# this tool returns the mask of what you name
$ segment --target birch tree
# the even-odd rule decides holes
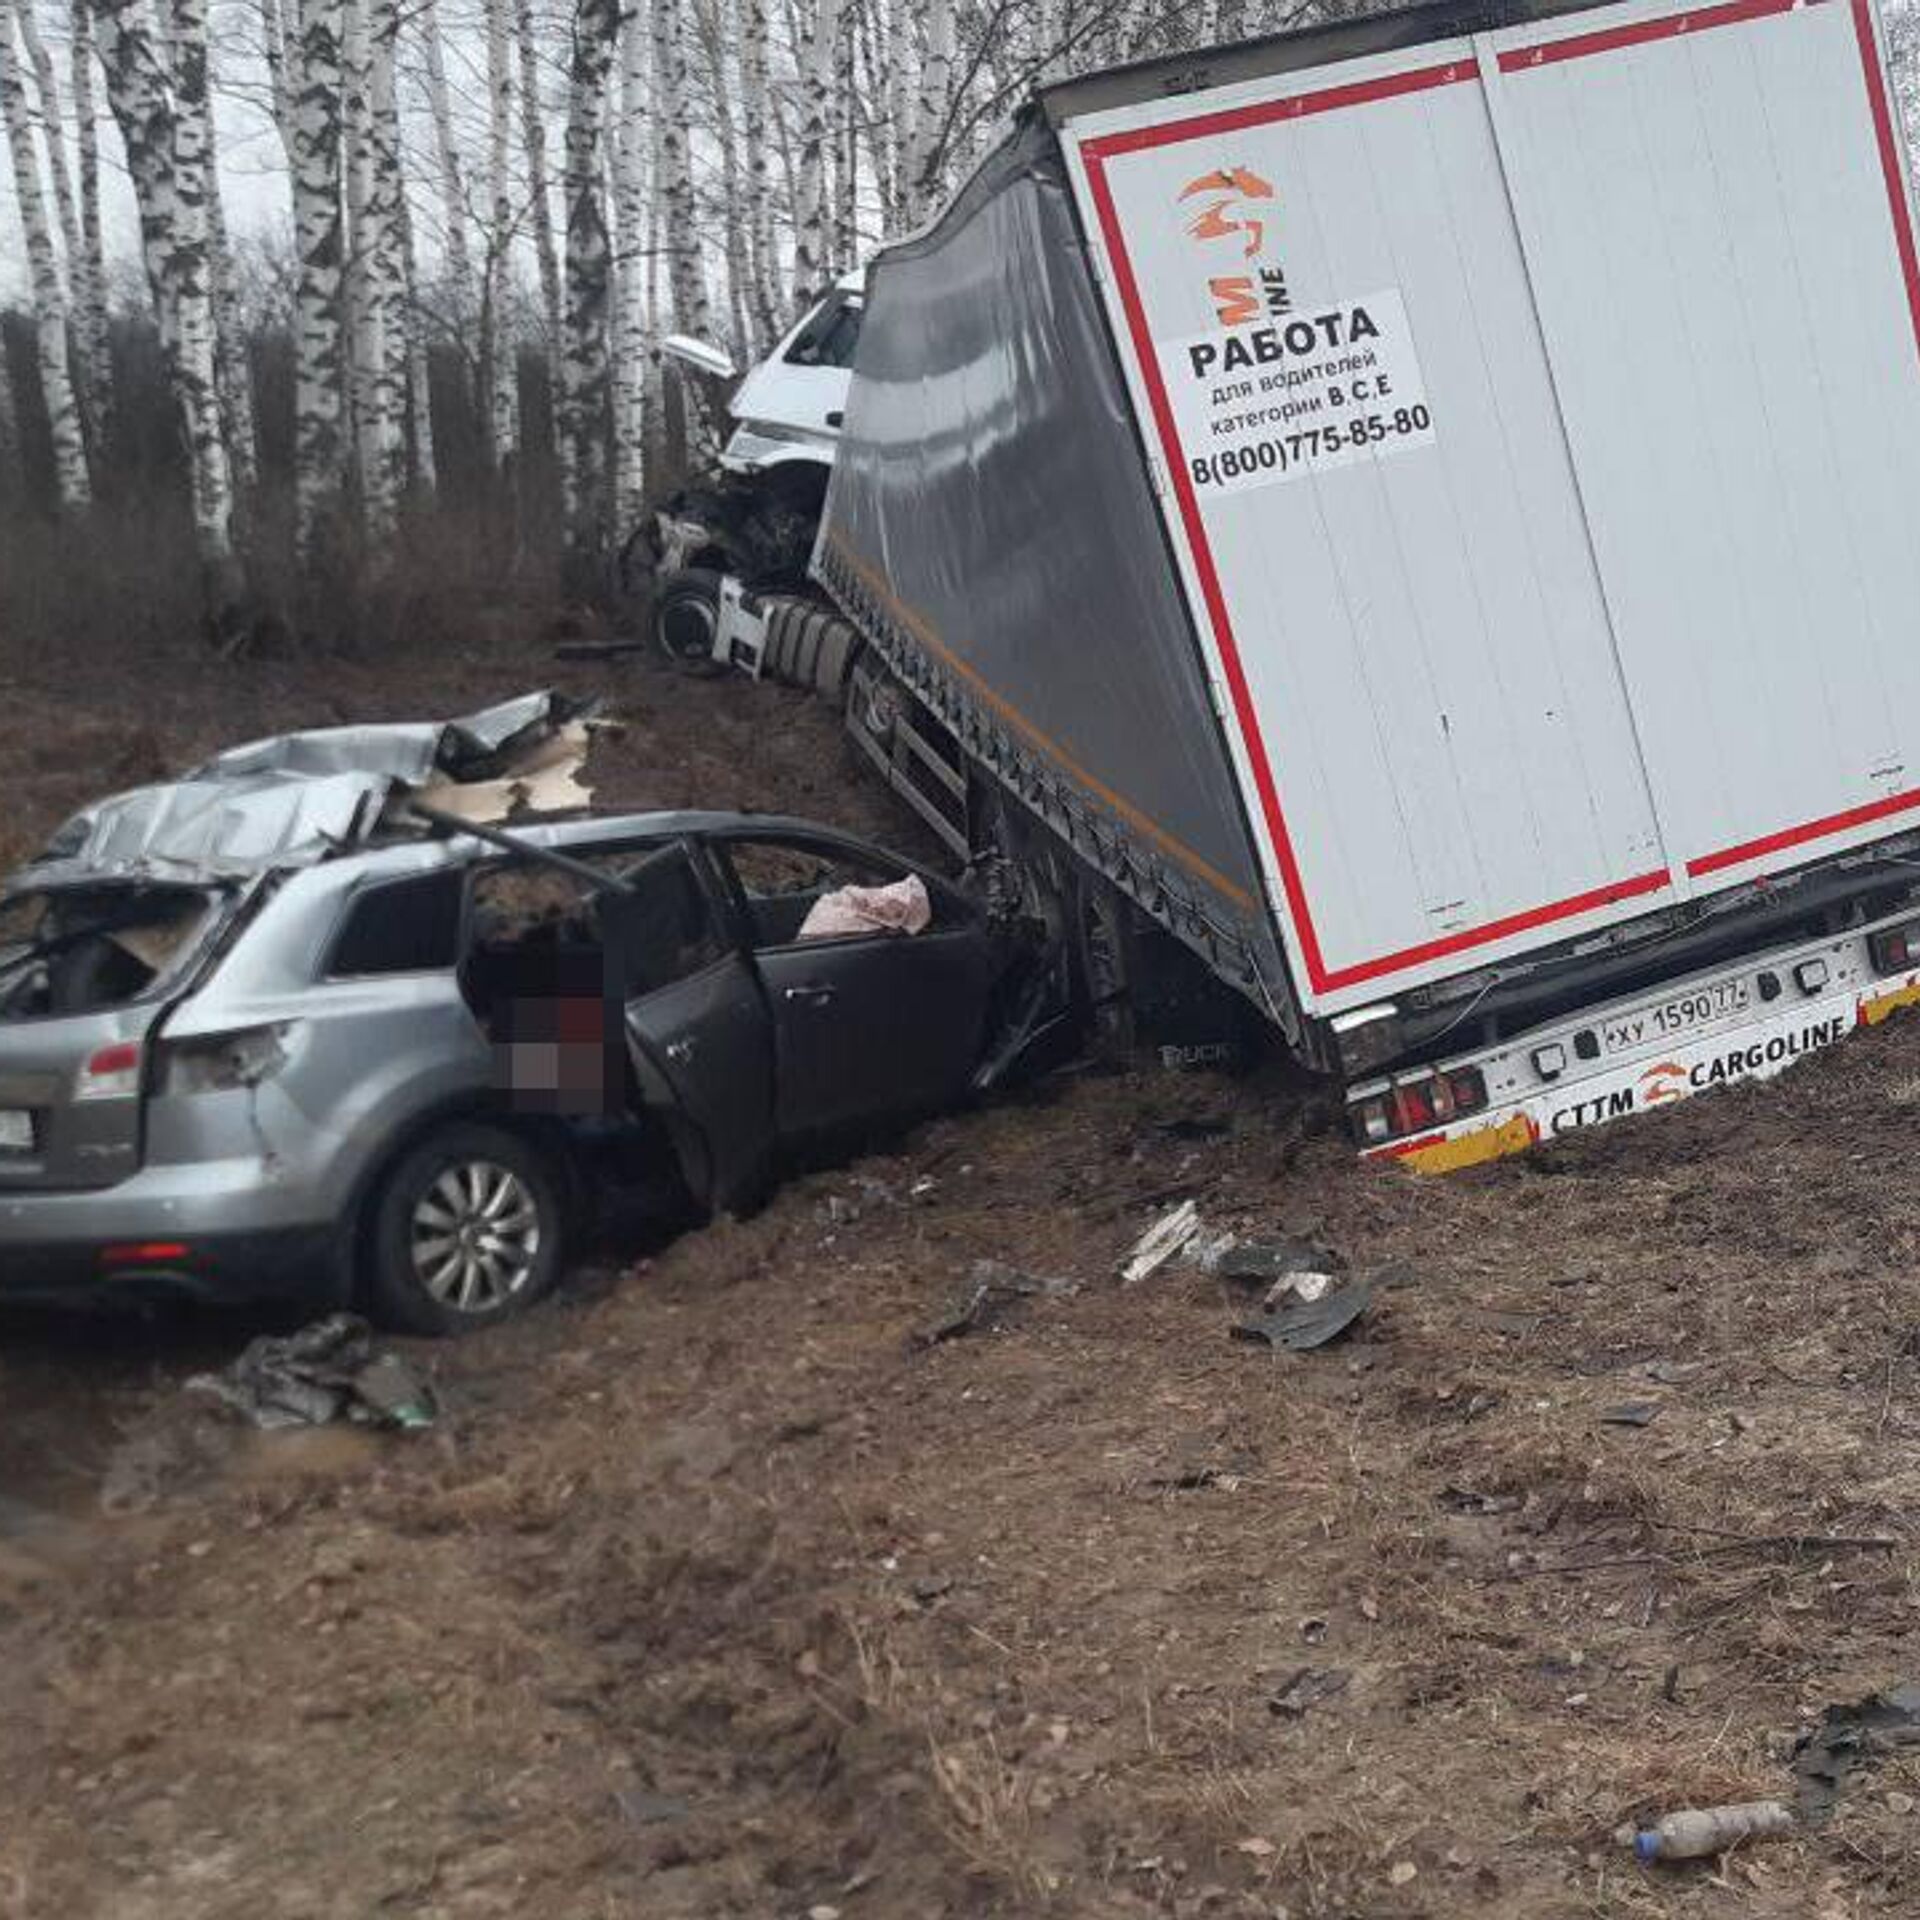
[[[223,434],[218,385],[212,230],[209,207],[212,188],[206,0],[173,0],[176,85],[173,165],[174,231],[169,271],[175,325],[174,378],[187,446],[196,537],[202,564],[223,574],[232,562],[233,487],[229,451]],[[232,583],[221,580],[216,596],[222,601],[229,597]]]
[[[504,308],[508,273],[508,252],[513,226],[509,164],[511,131],[512,77],[506,0],[486,0],[487,73],[489,96],[488,182],[490,209],[482,291],[481,348],[487,388],[490,451],[496,471],[503,469],[515,450],[518,423],[516,358]]]
[[[614,511],[616,528],[632,527],[639,519],[645,500],[646,371],[650,362],[648,280],[653,261],[648,222],[647,164],[652,128],[647,105],[647,17],[637,5],[625,16],[621,38],[619,109],[614,154],[614,220],[617,251],[617,344],[613,359]]]
[[[796,307],[816,299],[831,280],[831,219],[826,170],[827,148],[834,122],[833,95],[840,13],[839,0],[818,0],[806,49],[796,186],[794,287]]]
[[[612,264],[604,206],[602,150],[608,80],[619,28],[618,0],[578,0],[574,22],[564,181],[566,212],[566,331],[561,414],[565,515],[572,547],[580,556],[598,556],[605,550],[608,518],[608,434],[611,396],[608,332]]]
[[[33,142],[31,120],[15,39],[20,0],[0,0],[0,111],[9,144],[17,203],[25,236],[34,315],[39,374],[51,431],[56,504],[65,509],[83,509],[90,501],[90,485],[80,418],[69,372],[66,301]]]
[[[70,73],[77,156],[81,257],[74,270],[77,318],[89,368],[88,380],[98,452],[110,432],[114,400],[106,273],[101,220],[100,181],[92,19],[87,0],[72,0],[70,15]]]
[[[549,354],[557,358],[563,350],[562,299],[552,214],[547,156],[547,135],[542,105],[533,0],[517,0],[515,9],[523,141],[527,168],[527,200],[541,294],[543,320]],[[574,26],[576,38],[583,26],[577,17]]]
[[[341,0],[299,0],[298,75],[294,92],[295,129],[294,222],[298,259],[295,403],[295,484],[298,539],[303,556],[316,557],[323,510],[337,496],[343,476],[341,380],[343,371],[341,309],[343,242],[341,199]]]
[[[762,0],[735,0],[741,75],[742,136],[745,153],[745,173],[739,190],[744,194],[751,298],[759,346],[764,349],[778,336],[784,304],[777,290],[781,282],[773,225],[769,116],[768,11]]]
[[[451,103],[434,0],[422,0],[418,15],[425,54],[428,98],[440,187],[446,267],[458,318],[464,322],[476,312],[476,303],[467,228],[469,211],[463,165],[454,135]]]

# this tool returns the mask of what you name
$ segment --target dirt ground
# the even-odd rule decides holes
[[[1895,1021],[1762,1088],[1719,1094],[1505,1165],[1435,1183],[1361,1166],[1273,1079],[1067,1074],[1004,1104],[936,1123],[856,1166],[795,1181],[759,1216],[691,1233],[622,1271],[594,1268],[522,1323],[456,1346],[415,1346],[446,1407],[429,1435],[241,1437],[179,1394],[180,1375],[232,1351],[247,1328],[0,1322],[0,1915],[9,1920],[364,1920],[368,1915],[933,1920],[935,1916],[1897,1915],[1911,1913],[1920,1757],[1857,1773],[1830,1825],[1687,1868],[1640,1869],[1611,1837],[1621,1821],[1683,1805],[1792,1793],[1791,1741],[1822,1712],[1914,1674],[1920,1481],[1920,1181],[1905,1153],[1920,1115],[1920,1024]],[[10,856],[86,796],[279,724],[441,712],[545,681],[605,687],[632,724],[597,764],[605,799],[773,805],[898,835],[818,708],[772,688],[671,682],[632,668],[553,675],[505,614],[463,655],[400,667],[191,664],[82,698],[49,667],[13,666],[0,738]],[[1115,1267],[1141,1229],[1185,1198],[1216,1228],[1316,1236],[1375,1286],[1372,1307],[1345,1340],[1298,1356],[1229,1338],[1251,1301],[1238,1286],[1177,1265],[1124,1288]],[[1039,1285],[960,1338],[916,1341],[972,1291],[978,1260],[1006,1261]]]

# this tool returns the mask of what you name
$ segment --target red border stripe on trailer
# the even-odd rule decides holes
[[[1667,869],[1645,872],[1420,944],[1343,966],[1328,967],[1320,943],[1201,513],[1187,470],[1144,306],[1115,205],[1105,163],[1114,157],[1315,114],[1383,101],[1480,78],[1475,62],[1455,61],[1093,138],[1081,144],[1089,189],[1199,581],[1262,811],[1272,840],[1310,982],[1319,993],[1359,984],[1617,903],[1663,891],[1672,881]],[[1508,51],[1499,56],[1502,71],[1517,72],[1786,13],[1823,0],[1729,0],[1726,4]],[[1920,347],[1920,270],[1868,0],[1851,0],[1916,339]],[[1920,805],[1918,789],[1687,861],[1688,875],[1703,876]]]
[[[1511,74],[1571,60],[1798,10],[1810,0],[1728,0],[1725,4],[1507,50],[1498,57],[1500,70]]]

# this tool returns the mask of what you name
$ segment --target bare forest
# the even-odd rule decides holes
[[[817,292],[935,207],[1036,80],[1352,11],[1329,0],[1034,0],[644,0],[89,0],[0,0],[0,86],[11,206],[0,205],[4,357],[0,391],[0,629],[33,647],[75,647],[126,618],[171,643],[192,630],[225,650],[304,641],[392,643],[435,590],[598,598],[643,501],[682,473],[711,426],[663,367],[657,343],[675,332],[716,343],[742,368],[767,350]]]

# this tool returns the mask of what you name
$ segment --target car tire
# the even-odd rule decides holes
[[[563,1255],[563,1188],[549,1157],[521,1135],[476,1122],[445,1125],[406,1152],[389,1173],[376,1200],[368,1238],[367,1306],[382,1325],[437,1337],[473,1331],[513,1315],[551,1289],[560,1274]]]
[[[686,568],[659,581],[655,590],[652,618],[652,634],[657,652],[678,671],[692,678],[711,678],[724,671],[724,663],[714,659],[712,651],[719,624],[722,574],[713,568]]]

